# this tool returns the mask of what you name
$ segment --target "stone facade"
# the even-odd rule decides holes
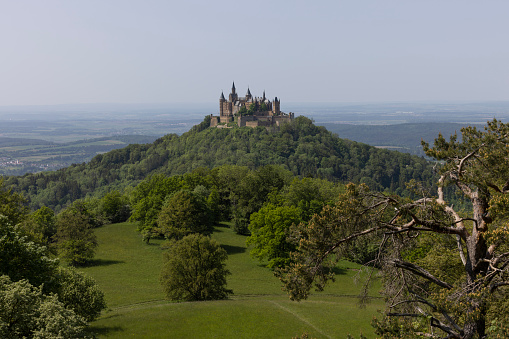
[[[240,127],[245,126],[252,127],[263,126],[267,127],[278,126],[282,123],[291,121],[294,117],[294,113],[285,113],[280,111],[280,101],[277,97],[272,101],[267,99],[264,91],[262,97],[253,97],[248,89],[245,97],[238,97],[234,83],[233,83],[231,92],[227,101],[222,92],[219,101],[219,116],[215,116],[211,115],[211,127],[226,127],[229,123],[234,122]]]

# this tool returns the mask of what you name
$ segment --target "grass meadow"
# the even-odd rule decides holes
[[[282,290],[279,281],[272,272],[250,256],[245,244],[246,237],[237,235],[228,227],[217,227],[213,236],[229,253],[227,265],[232,274],[228,277],[228,286],[234,293],[228,300],[216,301],[175,303],[166,300],[159,282],[159,275],[162,263],[161,240],[152,241],[149,245],[142,242],[141,237],[136,231],[136,224],[123,223],[104,226],[96,230],[99,243],[94,261],[91,266],[81,269],[94,278],[106,295],[108,308],[99,319],[92,323],[91,330],[101,338],[292,338],[307,333],[313,338],[345,338],[349,332],[357,338],[361,332],[369,338],[375,337],[370,323],[377,310],[383,307],[382,301],[376,298],[364,308],[360,308],[357,297],[363,283],[357,277],[362,274],[358,265],[342,261],[338,267],[337,281],[320,293],[315,293],[307,300],[293,303]],[[371,295],[376,296],[378,286],[373,286]]]

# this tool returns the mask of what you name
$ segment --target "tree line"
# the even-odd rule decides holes
[[[407,195],[411,193],[404,184],[413,178],[432,187],[434,175],[431,164],[422,158],[375,148],[364,144],[341,139],[321,127],[315,126],[311,120],[301,116],[296,118],[292,123],[282,125],[279,130],[268,130],[261,127],[253,129],[248,127],[227,129],[209,128],[209,118],[182,135],[170,134],[146,145],[134,145],[95,156],[89,163],[75,164],[58,171],[24,175],[20,177],[6,177],[5,182],[7,186],[26,195],[31,208],[35,209],[46,206],[58,211],[68,205],[73,201],[88,196],[101,196],[112,190],[122,190],[130,186],[135,186],[150,175],[161,174],[166,176],[181,175],[202,167],[211,169],[217,167],[233,164],[246,167],[252,170],[269,165],[280,165],[294,175],[326,179],[331,181],[364,183],[376,191],[389,190],[401,195]]]

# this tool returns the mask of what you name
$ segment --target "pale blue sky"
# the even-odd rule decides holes
[[[233,79],[242,96],[249,85],[253,95],[260,95],[265,88],[269,97],[279,96],[285,102],[325,102],[459,101],[509,100],[509,1],[438,0],[260,1],[75,0],[71,1],[37,0],[0,0],[0,106],[82,103],[140,103],[217,102],[222,89],[228,95]]]

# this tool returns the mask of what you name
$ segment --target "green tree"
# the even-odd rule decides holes
[[[115,190],[108,193],[100,200],[99,205],[99,209],[101,214],[111,223],[117,223],[126,221],[130,216],[130,209],[128,201],[126,197],[122,195],[119,191]]]
[[[292,173],[280,166],[265,166],[248,173],[239,183],[235,188],[231,199],[235,202],[232,211],[232,215],[233,227],[236,233],[246,235],[250,233],[248,227],[251,214],[259,210],[267,200],[269,194],[277,193],[292,180]]]
[[[56,275],[57,282],[55,292],[58,296],[58,300],[63,303],[65,307],[72,310],[79,316],[89,322],[95,320],[106,307],[106,303],[104,294],[98,287],[95,281],[91,278],[72,268],[64,268],[60,267]]]
[[[240,115],[246,115],[248,112],[247,108],[244,106],[242,106],[239,110],[237,114]]]
[[[423,142],[425,153],[442,162],[438,165],[440,177],[436,196],[429,196],[423,188],[415,185],[422,196],[416,199],[404,199],[391,195],[372,192],[364,186],[350,185],[335,206],[326,206],[321,214],[312,218],[308,225],[301,224],[294,229],[294,240],[299,242],[299,249],[291,256],[296,262],[278,273],[293,299],[306,298],[313,283],[320,290],[330,278],[334,264],[329,258],[330,254],[342,256],[351,240],[378,233],[379,256],[377,265],[383,269],[388,309],[383,319],[375,323],[378,333],[384,337],[405,337],[421,335],[439,335],[451,338],[484,338],[487,334],[487,323],[507,323],[508,314],[498,315],[507,320],[491,318],[500,305],[496,300],[506,295],[509,284],[509,231],[507,227],[509,204],[509,125],[493,120],[482,130],[472,127],[463,128],[460,142],[455,134],[448,141],[440,134],[432,147]],[[457,210],[445,200],[444,188],[454,186],[458,195],[470,203],[470,212]],[[433,245],[419,252],[415,251],[416,245],[432,235]]]
[[[256,105],[255,103],[251,103],[248,109],[247,114],[249,115],[253,115],[256,111]]]
[[[289,255],[291,251],[295,250],[295,245],[287,241],[288,232],[292,224],[299,224],[302,220],[301,218],[302,212],[299,208],[292,206],[275,206],[269,203],[264,205],[258,212],[251,214],[249,228],[251,235],[247,240],[247,244],[255,245],[251,251],[251,255],[257,258],[261,261],[268,259],[268,267],[282,267],[289,263]]]
[[[56,223],[57,231],[55,238],[60,256],[68,261],[70,265],[75,266],[83,265],[93,258],[95,253],[95,249],[97,246],[97,240],[93,228],[92,219],[85,207],[81,204],[74,204],[67,208],[57,215],[57,219]]]
[[[21,280],[13,283],[8,276],[4,275],[0,277],[0,337],[5,338],[86,338],[88,337],[85,331],[86,323],[84,319],[76,315],[72,310],[68,309],[59,301],[55,295],[44,295],[41,288],[37,288],[33,286],[26,280]]]
[[[44,285],[45,290],[50,289],[55,283],[55,274],[58,264],[56,260],[50,258],[46,247],[28,240],[28,236],[23,236],[15,227],[11,226],[7,218],[0,215],[0,275],[8,275],[12,281],[18,281],[24,279],[28,280],[32,285],[37,286]]]
[[[45,206],[44,206],[32,213],[24,220],[19,224],[19,227],[25,235],[26,235],[33,241],[47,247],[51,249],[52,238],[56,233],[55,215],[53,210]]]
[[[139,221],[139,230],[144,231],[149,233],[154,231],[157,226],[157,218],[165,201],[166,197],[182,189],[184,184],[183,179],[179,176],[167,177],[160,174],[151,176],[140,183],[136,187],[130,194],[130,200],[133,211],[130,218],[131,221]]]
[[[0,177],[0,215],[7,217],[8,221],[11,225],[16,225],[26,218],[25,217],[28,213],[28,208],[25,206],[26,200],[20,193],[14,192],[10,189],[6,189],[4,183],[3,177]]]
[[[157,223],[162,234],[168,239],[180,239],[189,234],[194,233],[199,233],[207,235],[212,233],[213,229],[212,221],[209,210],[205,201],[202,197],[185,190],[181,190],[170,197],[167,201],[159,214]]]
[[[182,300],[187,301],[224,299],[233,292],[226,288],[226,276],[231,273],[226,269],[227,252],[215,241],[207,236],[199,234],[191,234],[178,241],[173,239],[170,243],[168,249],[164,254],[164,261],[163,268],[161,272],[160,280],[167,297],[172,300]]]

